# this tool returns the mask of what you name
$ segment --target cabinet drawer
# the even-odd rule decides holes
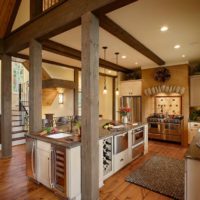
[[[51,144],[49,143],[38,140],[37,143],[37,148],[45,151],[49,151],[47,152],[51,151]]]
[[[125,166],[128,162],[128,150],[126,150],[116,155],[114,155],[114,170],[115,172],[119,170]]]

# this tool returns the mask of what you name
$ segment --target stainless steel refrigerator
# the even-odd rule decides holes
[[[132,123],[137,122],[141,122],[142,118],[142,100],[141,96],[123,96],[122,98],[121,96],[120,103],[120,107],[123,108],[121,107],[126,107],[131,108],[131,112],[128,115],[128,121]]]

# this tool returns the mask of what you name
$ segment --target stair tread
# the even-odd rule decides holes
[[[15,117],[16,116],[20,116],[22,115],[13,114],[11,115]]]
[[[25,125],[12,125],[12,127],[23,127]]]
[[[12,122],[23,121],[20,119],[16,119],[18,120],[12,120]]]
[[[15,141],[25,139],[25,137],[21,137],[17,138],[12,138],[12,141]]]
[[[12,134],[23,133],[27,133],[29,131],[25,130],[21,130],[19,131],[12,131]]]

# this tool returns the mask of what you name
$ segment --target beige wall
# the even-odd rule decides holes
[[[187,143],[187,129],[189,114],[189,78],[188,65],[179,65],[175,66],[171,66],[167,67],[169,70],[171,74],[171,78],[167,83],[166,81],[165,85],[175,85],[185,87],[185,92],[183,96],[182,97],[182,113],[184,117],[184,133],[182,142],[185,146]],[[154,80],[154,77],[155,69],[144,69],[146,70],[142,70],[142,91],[143,93],[142,97],[143,115],[143,120],[146,121],[146,119],[150,114],[154,113],[154,98],[152,97],[148,97],[144,95],[144,90],[147,88],[159,85],[159,84],[161,84]]]
[[[111,76],[106,78],[107,86],[107,94],[103,94],[104,82],[104,78],[103,76],[99,76],[99,114],[103,115],[103,118],[106,119],[112,120],[112,104],[113,98],[112,91],[113,85]],[[81,90],[81,72],[79,72],[79,90]]]
[[[12,31],[19,27],[28,21],[29,21],[30,17],[30,0],[22,0],[20,6],[15,20],[12,28]]]
[[[58,94],[56,97],[51,106],[43,106],[42,108],[42,112],[43,118],[45,117],[44,115],[49,113],[53,113],[54,115],[54,117],[65,116],[70,116],[74,114],[74,94],[73,90],[69,89],[65,89],[64,96],[64,104],[59,104],[58,101]]]

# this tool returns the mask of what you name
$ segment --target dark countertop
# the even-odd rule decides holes
[[[40,133],[33,134],[27,133],[29,134],[25,134],[29,137],[53,144],[63,146],[70,149],[71,148],[82,145],[81,144],[81,138],[79,137],[73,136],[73,135],[69,137],[65,138],[58,139],[48,138],[49,137],[39,135]],[[111,136],[120,134],[125,132],[131,129],[137,128],[141,126],[147,125],[147,123],[138,123],[137,125],[127,124],[126,124],[124,128],[119,130],[108,130],[103,128],[103,125],[106,123],[111,122],[111,120],[104,120],[104,119],[99,121],[99,139],[102,139]]]
[[[199,129],[197,134],[193,139],[190,145],[188,150],[187,151],[185,155],[185,158],[191,159],[198,160],[200,161],[200,147],[199,147],[195,144],[198,142],[200,142],[200,129]]]
[[[109,122],[112,122],[109,120],[100,120],[99,125],[99,139],[101,139],[111,136],[120,134],[132,129],[137,128],[141,126],[147,125],[147,123],[143,123],[141,122],[136,125],[129,124],[125,124],[125,127],[123,129],[117,130],[108,130],[103,128],[103,125]]]

